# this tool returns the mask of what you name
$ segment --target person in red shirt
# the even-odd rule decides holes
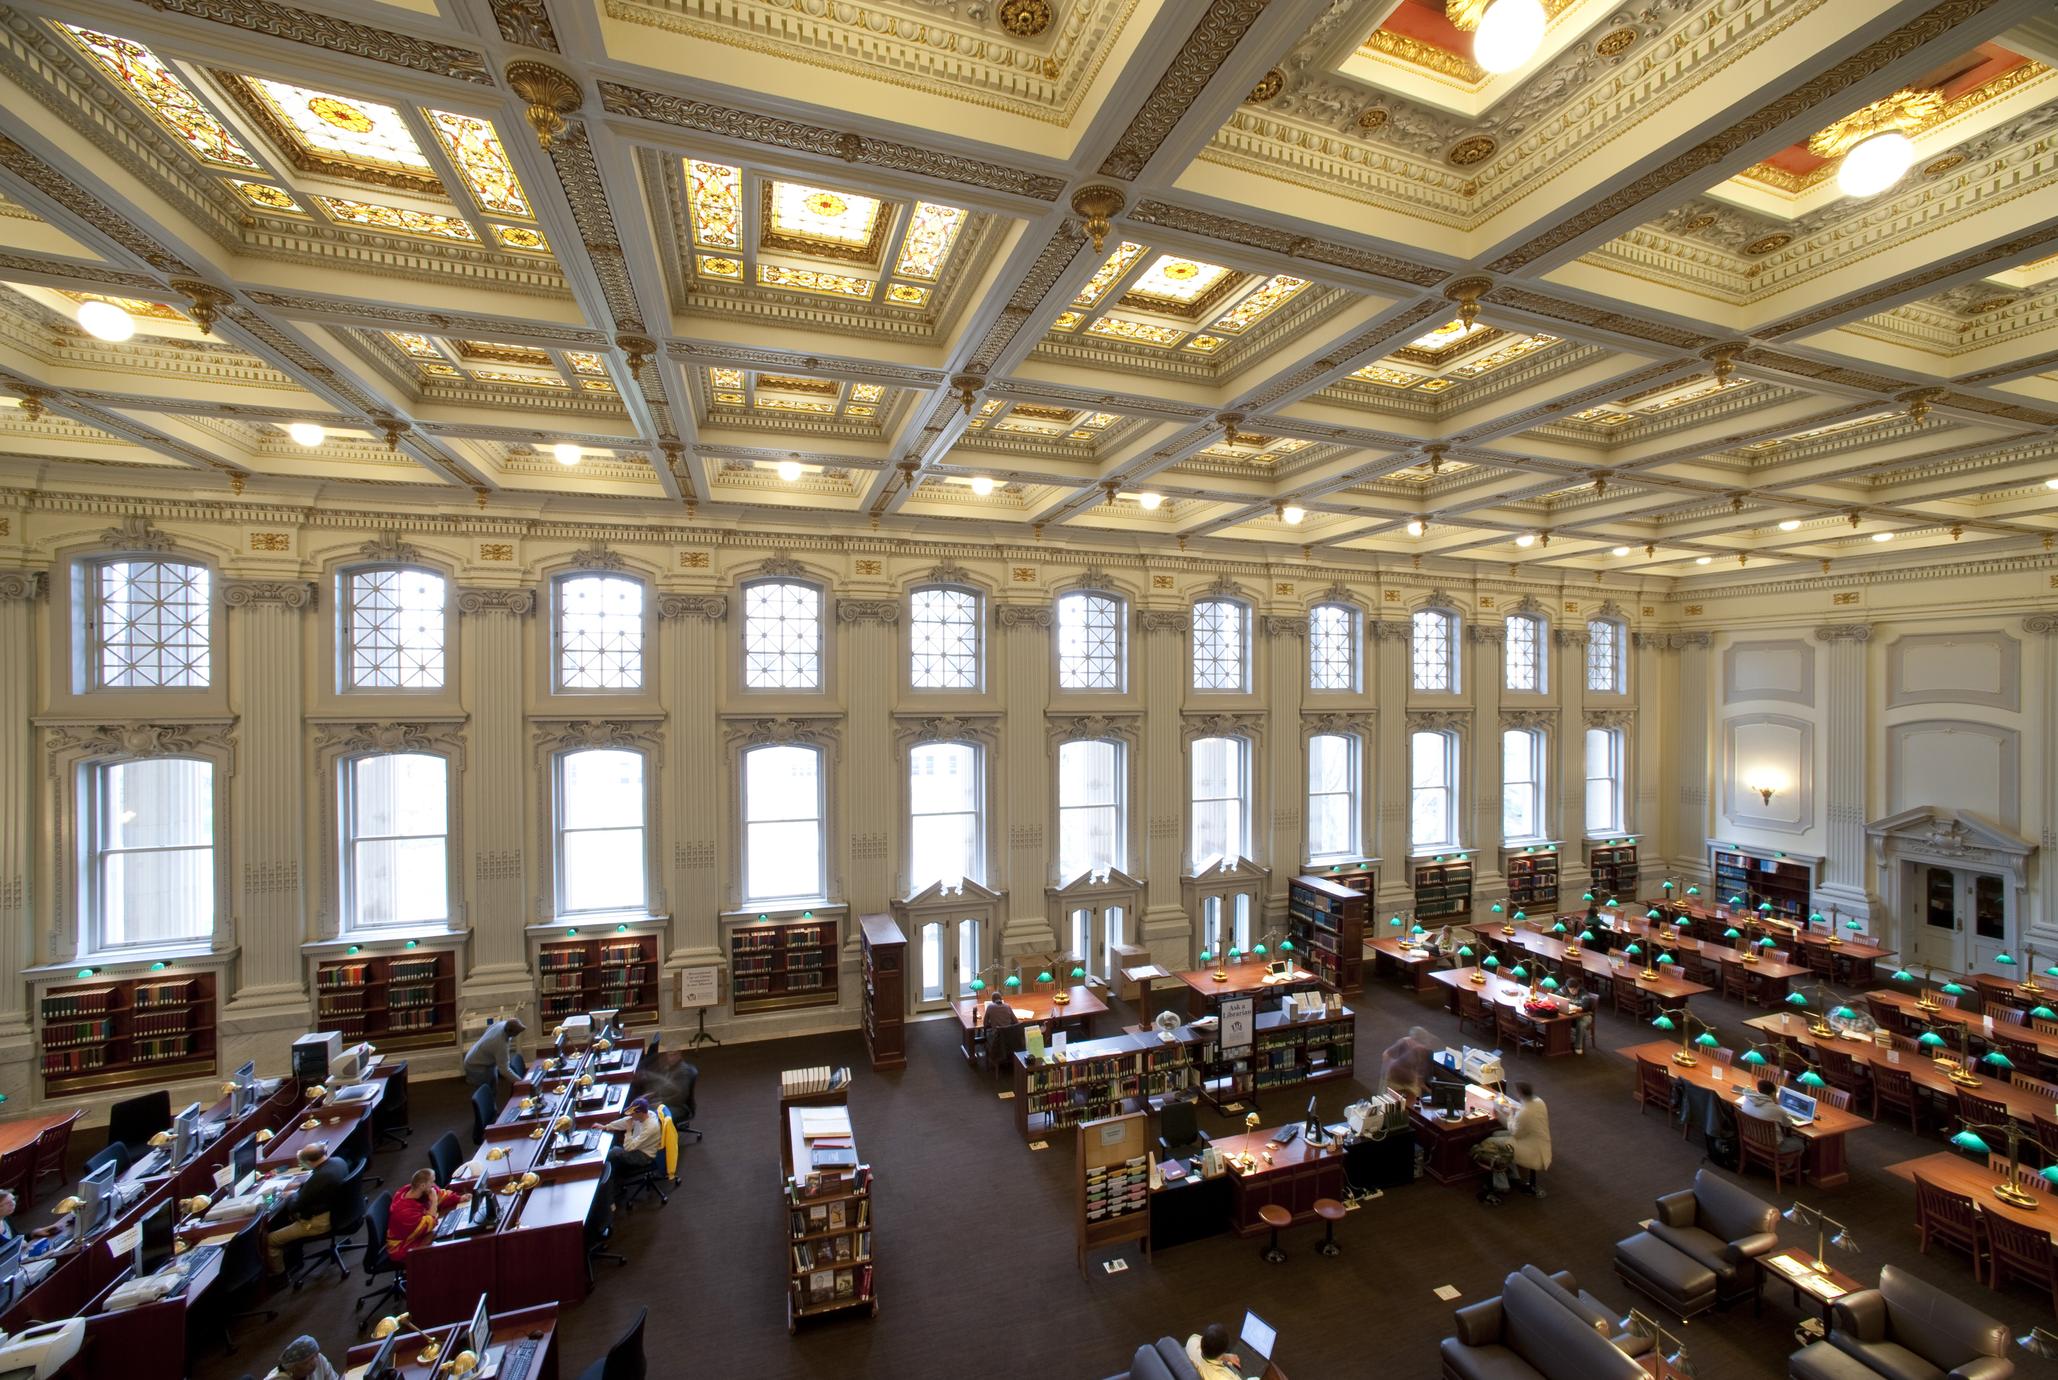
[[[385,1246],[388,1256],[396,1261],[401,1261],[414,1246],[429,1238],[441,1216],[466,1201],[469,1196],[437,1188],[433,1170],[424,1168],[417,1171],[406,1188],[395,1194],[391,1201]]]

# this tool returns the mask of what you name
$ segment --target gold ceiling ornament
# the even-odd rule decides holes
[[[1462,167],[1472,166],[1489,158],[1497,151],[1498,142],[1490,136],[1477,135],[1467,138],[1454,145],[1445,156],[1453,166]]]
[[[1240,440],[1248,439],[1239,433],[1238,428],[1245,419],[1246,414],[1238,411],[1227,411],[1216,415],[1215,421],[1224,428],[1225,443],[1231,446],[1237,445]]]
[[[1747,256],[1756,257],[1771,253],[1791,242],[1793,236],[1787,232],[1776,232],[1761,237],[1746,244],[1743,251]]]
[[[1539,532],[1539,548],[1547,548],[1550,543],[1551,533],[1549,529],[1545,529]]]
[[[46,413],[45,399],[49,396],[43,390],[28,388],[21,390],[18,402],[18,410],[28,422],[38,422]]]
[[[1700,357],[1711,364],[1714,381],[1719,385],[1725,383],[1734,373],[1738,356],[1750,346],[1748,341],[1732,341],[1711,347],[1701,352]]]
[[[1738,563],[1740,567],[1747,565],[1748,561],[1748,553],[1739,552],[1737,557]]]
[[[1445,17],[1452,26],[1463,32],[1475,32],[1492,0],[1446,0]]]
[[[244,491],[248,477],[246,473],[238,471],[230,474],[230,485],[233,495],[240,496]]]
[[[1830,558],[1823,558],[1820,562],[1821,573],[1826,575],[1830,572],[1831,562]]]
[[[1656,548],[1654,543],[1647,543],[1644,547],[1647,559],[1654,557]]]
[[[1386,125],[1390,118],[1388,110],[1375,106],[1360,113],[1356,120],[1357,128],[1362,132],[1370,132]]]
[[[1965,529],[1962,524],[1954,524],[1948,529],[1951,537],[1954,542],[1962,538]]]
[[[1263,77],[1251,90],[1245,98],[1245,104],[1263,104],[1277,97],[1283,89],[1284,81],[1283,73],[1276,67],[1267,71]]]
[[[1593,479],[1594,494],[1596,498],[1604,496],[1606,491],[1609,475],[1606,471],[1595,472]]]
[[[1944,396],[1943,389],[1917,389],[1898,395],[1898,400],[1906,406],[1906,415],[1911,422],[1921,424],[1930,413],[1933,403]]]
[[[182,278],[169,280],[170,288],[188,299],[190,306],[188,314],[203,333],[211,335],[220,308],[234,301],[232,294],[202,281]]]
[[[583,92],[576,80],[556,67],[530,60],[512,62],[506,70],[506,77],[510,87],[527,103],[525,114],[536,134],[541,148],[547,152],[553,141],[565,128],[564,116],[579,109],[583,102]]]
[[[1924,175],[1934,177],[1950,171],[1962,165],[1966,160],[1964,155],[1954,153],[1945,155],[1925,165],[1921,170]]]
[[[475,487],[473,491],[475,496],[475,504],[478,509],[483,510],[488,506],[489,491],[482,487]]]
[[[636,335],[621,335],[616,338],[616,346],[625,353],[625,361],[633,379],[640,382],[641,372],[650,359],[656,348],[655,344],[650,338]]]
[[[1457,303],[1459,319],[1465,328],[1469,329],[1478,317],[1480,299],[1493,287],[1493,280],[1482,276],[1474,276],[1460,279],[1446,286],[1442,294],[1445,299]]]
[[[409,423],[389,415],[379,415],[374,418],[375,424],[385,437],[389,452],[397,452],[400,437],[410,429]]]
[[[1862,516],[1860,512],[1854,509],[1847,514],[1847,519],[1850,525],[1854,530],[1861,524]]]
[[[1437,443],[1425,447],[1425,451],[1429,459],[1429,467],[1432,477],[1437,476],[1449,448],[1446,444]]]
[[[1047,0],[1003,0],[998,13],[999,22],[1007,32],[1018,37],[1031,38],[1039,36],[1046,31],[1053,19],[1052,9]]]
[[[1943,93],[1935,89],[1902,88],[1886,98],[1876,101],[1837,121],[1807,139],[1807,150],[1824,159],[1840,157],[1865,140],[1882,133],[1895,132],[1912,135],[1943,114],[1946,103]]]
[[[967,372],[951,376],[950,387],[961,404],[964,414],[968,416],[972,413],[980,390],[986,385],[986,379],[983,373]]]
[[[1744,494],[1738,493],[1731,496],[1731,502],[1732,512],[1739,513],[1744,509],[1746,498]]]
[[[1637,41],[1638,33],[1634,28],[1621,28],[1609,32],[1596,42],[1594,52],[1604,58],[1616,57],[1627,51]]]
[[[1126,207],[1126,198],[1120,189],[1103,184],[1093,184],[1079,189],[1071,196],[1072,209],[1083,218],[1084,228],[1092,243],[1096,254],[1103,252],[1105,240],[1111,230],[1111,218]]]

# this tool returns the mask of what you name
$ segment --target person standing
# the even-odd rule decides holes
[[[488,1086],[497,1088],[498,1082],[503,1078],[512,1083],[516,1077],[510,1064],[516,1041],[527,1028],[518,1017],[490,1023],[468,1051],[463,1062],[463,1071],[466,1082],[473,1087]]]
[[[1516,1105],[1509,1123],[1513,1162],[1516,1169],[1527,1171],[1527,1178],[1517,1183],[1523,1191],[1537,1197],[1545,1197],[1545,1192],[1538,1180],[1538,1174],[1549,1168],[1553,1156],[1547,1104],[1527,1081],[1519,1081],[1512,1087]]]

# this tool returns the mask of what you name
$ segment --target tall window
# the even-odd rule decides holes
[[[1623,735],[1620,730],[1595,728],[1586,730],[1585,743],[1586,769],[1586,830],[1591,835],[1617,833],[1625,827],[1623,816]]]
[[[1422,609],[1413,614],[1411,638],[1413,689],[1423,691],[1453,691],[1457,687],[1456,664],[1456,617],[1449,612],[1433,609]]]
[[[97,687],[115,689],[161,688],[178,689],[205,688],[211,684],[210,631],[211,589],[210,571],[203,565],[164,560],[115,559],[92,565],[91,620],[92,663]]]
[[[567,691],[640,689],[642,682],[643,584],[633,578],[597,575],[580,575],[561,578],[557,583],[558,689]]]
[[[745,587],[744,648],[744,685],[751,689],[815,690],[821,688],[821,592],[813,585],[790,581],[761,581]]]
[[[83,779],[83,825],[88,853],[86,884],[93,948],[102,949],[208,939],[213,932],[215,896],[213,765],[201,759],[153,758],[86,768]]]
[[[1195,690],[1240,692],[1247,689],[1249,616],[1244,604],[1230,600],[1205,600],[1194,605],[1192,624],[1192,686]]]
[[[646,900],[646,879],[644,755],[632,750],[596,749],[563,753],[556,759],[558,912],[562,914],[617,911],[644,907]]]
[[[1058,763],[1059,881],[1065,884],[1084,874],[1126,869],[1124,744],[1110,739],[1061,743]]]
[[[1515,729],[1503,733],[1503,836],[1509,840],[1525,840],[1541,837],[1543,829],[1544,754],[1545,735],[1537,730]]]
[[[1588,622],[1587,669],[1587,688],[1591,691],[1607,693],[1623,693],[1624,669],[1622,624],[1610,619],[1595,619]]]
[[[967,878],[983,882],[982,790],[979,747],[965,743],[931,743],[914,745],[909,754],[910,824],[910,892],[916,894],[938,880],[953,886]]]
[[[912,686],[917,689],[978,689],[981,682],[981,628],[979,596],[972,591],[949,587],[932,587],[914,590],[911,597],[910,645]]]
[[[1307,853],[1310,861],[1356,856],[1360,851],[1358,844],[1359,793],[1358,738],[1350,735],[1326,734],[1312,736],[1308,741],[1308,768]]]
[[[383,566],[352,569],[343,576],[346,686],[351,689],[433,690],[444,685],[445,581],[433,572],[409,567]]]
[[[1457,775],[1457,743],[1454,733],[1421,730],[1411,735],[1411,845],[1418,850],[1457,846],[1455,791]]]
[[[1237,737],[1212,737],[1195,740],[1190,749],[1191,793],[1191,863],[1197,871],[1210,860],[1242,856],[1248,854],[1248,742]]]
[[[339,774],[341,792],[343,911],[350,929],[384,926],[444,924],[448,918],[447,759],[433,754],[401,753],[351,758]]]
[[[1081,591],[1060,597],[1057,604],[1057,623],[1060,689],[1118,691],[1125,689],[1125,663],[1126,659],[1124,605],[1118,597]]]
[[[1511,615],[1505,621],[1504,685],[1508,691],[1541,692],[1546,688],[1544,621],[1531,615]]]
[[[1357,610],[1343,604],[1321,604],[1311,610],[1309,621],[1309,687],[1311,691],[1351,692],[1359,689],[1359,616]]]
[[[743,809],[745,825],[744,898],[748,903],[817,898],[825,895],[822,756],[818,749],[793,745],[767,745],[750,749],[743,757]]]

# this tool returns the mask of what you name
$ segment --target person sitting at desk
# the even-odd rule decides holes
[[[327,1235],[330,1230],[332,1209],[341,1202],[349,1181],[349,1170],[340,1159],[332,1156],[320,1144],[301,1147],[296,1156],[296,1166],[308,1176],[285,1207],[286,1223],[268,1232],[266,1243],[268,1266],[271,1274],[278,1275],[285,1272],[284,1246],[306,1238]]]
[[[1785,1130],[1779,1145],[1780,1154],[1793,1154],[1803,1149],[1805,1142],[1793,1129],[1794,1123],[1792,1116],[1777,1100],[1777,1085],[1770,1079],[1760,1078],[1754,1089],[1740,1094],[1737,1105],[1738,1113],[1774,1123]]]
[[[617,1176],[641,1175],[649,1171],[662,1151],[663,1129],[660,1119],[653,1114],[648,1098],[638,1097],[629,1104],[626,1116],[605,1124],[603,1129],[620,1135],[620,1141],[609,1153],[609,1162]]]
[[[1568,1007],[1577,1011],[1572,1028],[1574,1052],[1583,1056],[1592,1038],[1592,1032],[1598,1004],[1598,994],[1587,989],[1582,972],[1568,965],[1558,996]]]
[[[527,1030],[525,1024],[517,1017],[490,1024],[466,1053],[463,1063],[463,1074],[468,1085],[496,1087],[503,1077],[511,1083],[516,1077],[510,1063],[516,1040]]]
[[[1185,1349],[1188,1358],[1202,1380],[1240,1380],[1241,1358],[1229,1350],[1230,1334],[1226,1326],[1212,1322],[1200,1333],[1188,1336]]]
[[[291,1341],[281,1353],[277,1364],[267,1375],[266,1380],[339,1380],[338,1374],[321,1352],[319,1345],[312,1336],[303,1334]]]
[[[25,1234],[17,1231],[10,1220],[19,1206],[15,1194],[8,1190],[0,1189],[0,1246],[21,1237],[31,1240],[46,1239],[60,1234],[63,1229],[61,1225],[53,1224],[37,1228]]]
[[[385,1248],[389,1257],[396,1262],[401,1261],[414,1246],[430,1238],[440,1218],[469,1199],[469,1195],[437,1188],[434,1169],[424,1168],[416,1171],[408,1186],[394,1195],[390,1204]]]
[[[1418,1099],[1427,1086],[1432,1055],[1435,1048],[1434,1038],[1424,1027],[1416,1026],[1387,1048],[1382,1055],[1381,1089]]]

